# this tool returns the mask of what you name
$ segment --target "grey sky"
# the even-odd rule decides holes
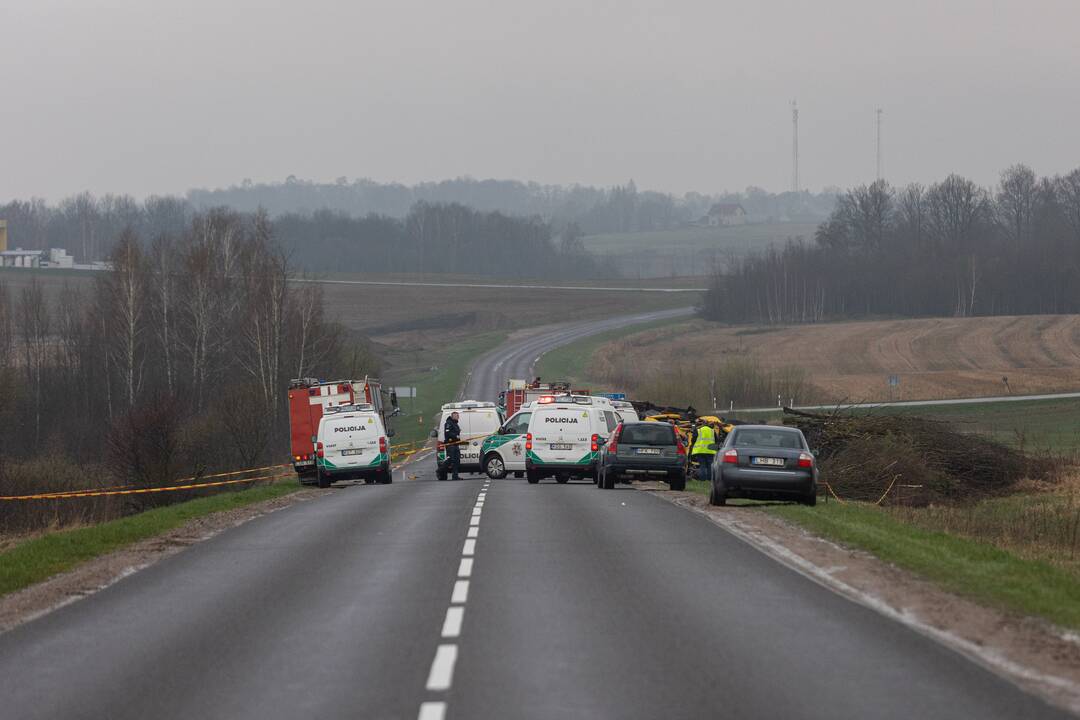
[[[801,113],[802,177],[809,188],[867,182],[874,177],[874,108],[885,108],[885,171],[890,182],[933,181],[954,170],[989,185],[1006,165],[1023,160],[1045,175],[1080,166],[1080,0],[818,0],[600,2],[583,0],[476,0],[365,2],[354,0],[0,0],[0,199],[37,195],[52,199],[84,189],[149,194],[296,176],[331,181],[339,175],[411,182],[464,175],[606,185],[634,178],[642,189],[717,191],[757,184],[778,191],[790,186],[790,100],[798,97]]]

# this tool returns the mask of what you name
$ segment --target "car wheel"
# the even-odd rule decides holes
[[[615,486],[615,476],[606,472],[603,482],[604,482],[604,489],[609,490],[613,490]]]
[[[496,454],[489,455],[484,464],[485,472],[490,479],[503,479],[506,475],[506,469],[503,459]]]
[[[606,474],[606,470],[602,469],[598,469],[596,477],[596,483],[597,489],[604,489],[605,480]]]
[[[714,483],[712,486],[710,493],[710,504],[716,506],[722,506],[726,505],[726,493],[722,490]]]
[[[322,470],[317,469],[316,474],[316,480],[318,488],[328,488],[331,482],[329,476],[321,471]]]
[[[567,475],[557,475],[556,480],[558,484],[565,484],[569,482],[570,477]]]
[[[392,484],[393,478],[392,470],[389,465],[384,467],[382,476],[381,481],[384,484]]]
[[[801,500],[801,504],[812,507],[817,505],[817,494],[816,489],[813,490],[806,496]]]
[[[684,473],[677,473],[669,476],[669,486],[672,491],[681,491],[685,490],[686,481],[686,477]]]
[[[534,471],[526,470],[526,477],[528,484],[537,484],[539,481],[539,475]]]

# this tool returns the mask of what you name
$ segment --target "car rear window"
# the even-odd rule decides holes
[[[674,434],[671,426],[665,423],[644,423],[624,426],[618,441],[628,444],[643,445],[653,445],[666,446],[675,444]]]
[[[733,442],[736,447],[771,447],[787,449],[804,449],[800,434],[796,431],[776,429],[756,429],[736,429]]]

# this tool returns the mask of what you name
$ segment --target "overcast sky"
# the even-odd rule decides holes
[[[473,0],[183,0],[0,0],[0,200],[34,195],[54,199],[81,190],[147,195],[297,176],[329,182],[342,175],[411,183],[466,175],[605,185],[635,179],[639,187],[677,192],[737,190],[752,184],[779,191],[791,187],[791,99],[799,100],[802,184],[812,189],[872,181],[875,173],[875,107],[884,108],[885,175],[891,182],[932,181],[954,171],[991,185],[1005,165],[1024,161],[1046,175],[1080,166],[1080,0],[737,0],[651,0],[644,2]]]

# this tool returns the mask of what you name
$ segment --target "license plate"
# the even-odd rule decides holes
[[[640,448],[636,449],[636,454],[651,455],[660,455],[662,451],[658,448]]]
[[[568,451],[573,449],[573,445],[568,443],[551,443],[549,448],[553,451]]]
[[[364,450],[357,449],[346,449],[341,452],[342,456],[362,455]]]
[[[759,457],[753,457],[750,462],[755,465],[778,466],[784,466],[785,462],[783,458]]]

